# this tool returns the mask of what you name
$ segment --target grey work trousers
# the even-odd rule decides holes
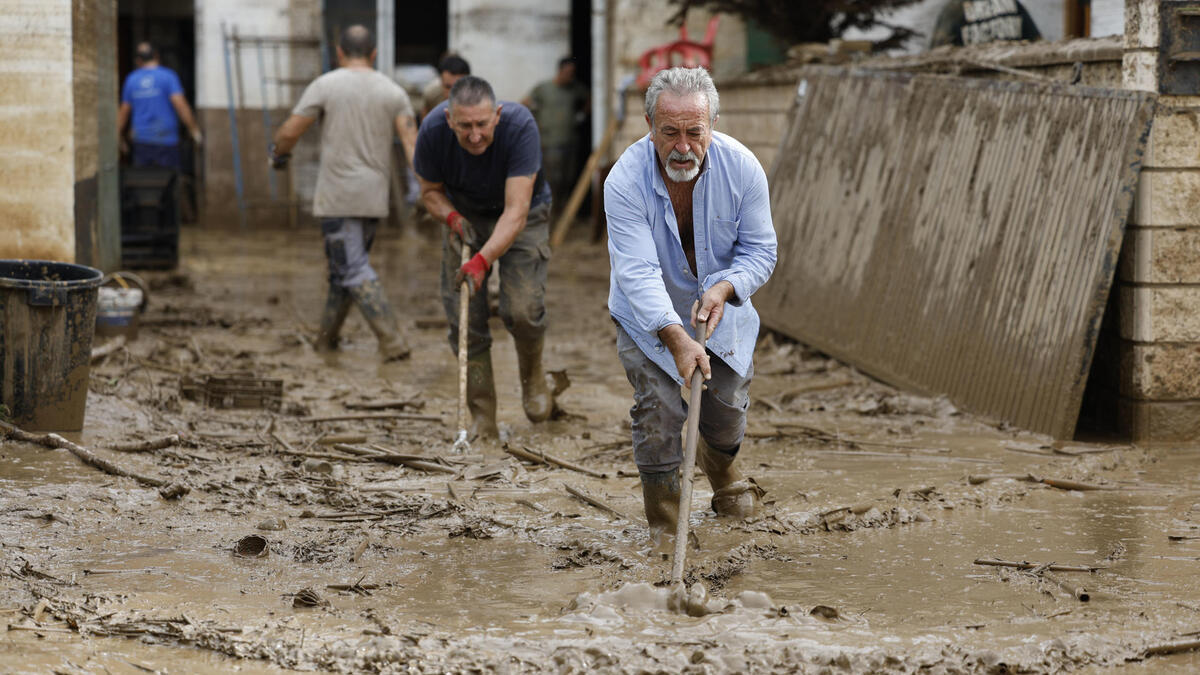
[[[375,218],[365,218],[348,217],[344,218],[321,218],[320,223],[324,237],[330,287],[351,288],[376,279],[377,275],[369,262],[368,255],[374,239],[379,219]]]
[[[499,314],[507,330],[518,341],[530,341],[542,338],[546,330],[545,289],[549,255],[549,203],[530,208],[525,227],[508,250],[497,262],[499,269]],[[459,293],[454,284],[455,275],[461,265],[460,251],[453,243],[449,231],[445,230],[443,236],[443,262],[441,272],[441,296],[450,328],[448,338],[452,350],[457,352],[459,312]],[[489,309],[486,279],[492,274],[490,269],[482,288],[471,296],[468,313],[468,352],[471,357],[489,351],[492,341],[488,325]],[[497,219],[464,212],[463,216],[469,220],[477,238],[471,247],[475,253],[491,235]]]
[[[679,384],[644,354],[622,327],[617,324],[617,349],[628,378],[634,389],[634,405],[630,408],[634,457],[639,471],[651,473],[672,471],[682,463],[681,433],[688,414],[688,403],[681,396]],[[743,440],[749,403],[748,389],[753,375],[753,365],[743,377],[709,351],[712,377],[702,395],[699,428],[700,435],[712,449],[735,455]]]

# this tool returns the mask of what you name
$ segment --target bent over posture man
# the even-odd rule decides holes
[[[358,24],[344,30],[337,51],[339,68],[320,76],[307,87],[290,116],[275,134],[269,157],[274,168],[286,167],[290,150],[313,122],[322,118],[320,159],[313,211],[321,221],[329,272],[329,290],[316,341],[318,351],[336,350],[339,332],[351,305],[356,304],[378,340],[383,360],[405,359],[411,352],[399,329],[398,322],[368,257],[379,219],[387,216],[390,164],[393,132],[399,135],[411,166],[417,128],[409,97],[399,85],[372,68],[376,52],[371,31]]]
[[[449,342],[456,349],[459,328],[457,289],[468,278],[474,291],[469,304],[468,349],[468,403],[477,435],[496,436],[496,398],[490,352],[491,338],[488,327],[487,277],[493,264],[500,262],[499,313],[516,346],[524,412],[533,423],[547,420],[555,405],[542,368],[543,341],[546,325],[544,298],[548,257],[548,216],[551,195],[541,173],[540,141],[536,122],[527,108],[515,102],[498,102],[489,83],[475,76],[464,76],[452,86],[448,100],[436,106],[421,123],[413,165],[420,181],[423,203],[434,218],[446,222],[441,279],[443,303],[450,326]],[[478,252],[467,263],[460,266],[459,240]]]
[[[652,544],[660,548],[675,531],[680,491],[681,429],[688,413],[678,385],[688,385],[694,369],[699,367],[707,381],[701,404],[697,460],[714,490],[712,505],[717,514],[746,517],[756,510],[762,491],[734,465],[743,438],[759,321],[749,297],[769,278],[776,262],[776,241],[765,174],[757,160],[740,142],[713,130],[719,107],[718,93],[705,69],[675,68],[659,72],[648,87],[644,102],[649,134],[626,149],[605,180],[604,202],[608,222],[611,271],[609,309],[617,324],[617,349],[636,398],[631,410],[634,456],[639,469]],[[697,319],[707,320],[707,352],[693,337]]]

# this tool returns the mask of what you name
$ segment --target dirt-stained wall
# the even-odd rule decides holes
[[[4,72],[0,95],[0,186],[0,258],[34,258],[67,261],[75,260],[74,211],[75,138],[72,75],[73,68],[71,0],[0,0],[0,69]]]
[[[521,100],[538,82],[551,78],[556,70],[557,61],[569,52],[570,4],[569,0],[449,0],[449,45],[472,65],[472,72],[489,80],[500,99]]]
[[[73,101],[75,258],[77,262],[108,270],[115,269],[120,263],[120,233],[115,120],[117,106],[115,21],[117,8],[115,0],[72,0],[72,93]]]

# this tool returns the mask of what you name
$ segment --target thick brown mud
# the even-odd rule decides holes
[[[0,646],[4,672],[279,672],[286,669],[355,672],[947,672],[1191,672],[1200,659],[1189,655],[1146,656],[1146,649],[1191,639],[1200,624],[1200,485],[1197,449],[1052,442],[960,414],[945,402],[904,395],[801,346],[764,336],[758,351],[744,467],[767,491],[766,515],[750,523],[715,519],[706,480],[697,480],[692,522],[702,548],[689,554],[687,581],[708,594],[706,615],[692,617],[669,606],[669,562],[649,557],[627,421],[632,394],[617,360],[606,306],[607,266],[602,247],[569,246],[552,260],[546,365],[572,380],[559,402],[569,416],[534,427],[523,416],[511,337],[493,320],[500,423],[508,444],[568,459],[606,478],[517,460],[498,443],[474,443],[467,457],[452,456],[457,373],[436,294],[437,248],[415,237],[383,236],[373,257],[414,349],[410,361],[381,364],[368,327],[352,312],[339,354],[318,356],[306,341],[324,298],[322,249],[316,232],[187,232],[179,274],[150,276],[152,301],[138,340],[93,366],[85,429],[69,438],[134,471],[186,484],[191,492],[177,500],[87,466],[65,451],[10,441],[0,443]],[[235,371],[284,380],[280,411],[209,408],[180,396],[181,376]],[[361,458],[336,443],[440,461],[424,469]],[[1093,572],[1032,571],[975,564],[977,558],[1099,568]],[[182,443],[150,452],[116,452],[105,446],[163,437],[180,433]],[[308,417],[396,411],[441,418],[310,421]],[[235,543],[250,534],[268,540],[265,557],[235,557]],[[567,485],[609,505],[607,512],[571,496]],[[1069,593],[1083,587],[1087,603]],[[394,408],[364,409],[389,400]]]

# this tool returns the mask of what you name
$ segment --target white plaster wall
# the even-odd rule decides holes
[[[236,30],[242,37],[263,36],[319,37],[319,11],[314,17],[311,9],[287,0],[196,0],[197,108],[225,108],[228,102],[226,74],[222,42],[222,21],[228,31]],[[257,51],[253,45],[243,45],[241,53],[243,107],[260,108],[263,100]],[[295,77],[292,66],[292,49],[264,47],[263,60],[267,77],[275,77],[274,59],[279,58],[279,70],[284,78]],[[291,107],[300,90],[272,87],[268,83],[266,96],[269,107]],[[305,48],[306,54],[295,57],[319,63],[319,55],[315,49]],[[231,48],[230,59],[231,72],[236,76],[236,63]],[[319,67],[306,74],[319,74]]]
[[[569,52],[570,0],[449,0],[449,48],[461,54],[471,65],[472,73],[490,81],[499,99],[518,100],[525,97],[534,85],[553,76],[557,62]]]
[[[1091,0],[1091,21],[1090,36],[1095,37],[1100,37],[1112,35],[1124,35],[1125,0]]]

